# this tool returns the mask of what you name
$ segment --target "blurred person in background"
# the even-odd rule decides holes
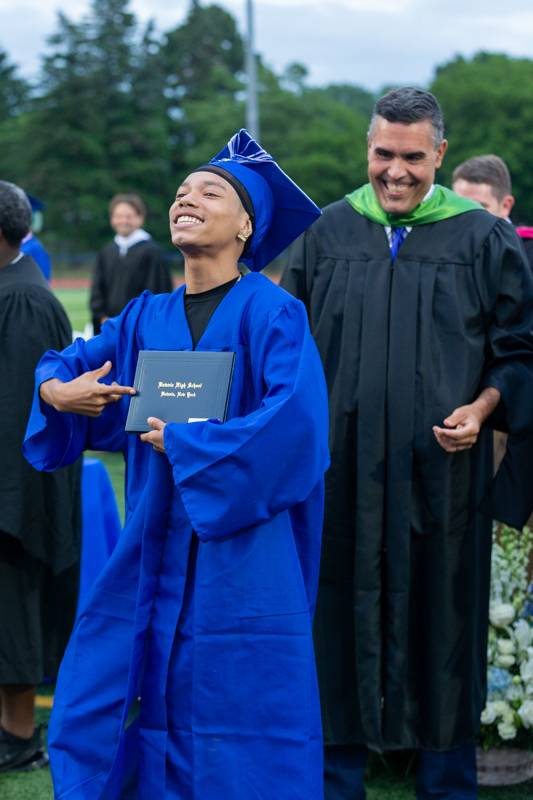
[[[507,451],[508,456],[503,462],[492,492],[490,508],[495,518],[508,524],[520,530],[527,523],[533,511],[533,482],[530,477],[533,469],[533,436],[527,433],[506,435],[500,432],[495,432],[495,466],[499,466]],[[478,202],[490,212],[501,218],[511,222],[510,216],[514,203],[510,173],[504,161],[496,155],[481,155],[469,159],[459,165],[453,172],[452,183],[455,192]],[[530,265],[533,270],[533,227],[520,226],[515,229],[520,239]],[[514,489],[511,497],[506,489],[511,482]]]
[[[114,240],[105,246],[98,254],[93,275],[90,297],[90,307],[95,335],[99,333],[103,322],[108,318],[117,316],[129,301],[147,289],[155,294],[171,292],[173,287],[167,258],[164,251],[143,227],[146,214],[145,204],[137,194],[117,194],[112,199],[109,206],[110,224],[115,232]]]
[[[512,193],[511,177],[507,165],[500,157],[491,154],[472,157],[457,166],[452,175],[452,188],[458,194],[480,203],[487,211],[511,222],[511,212],[515,203],[515,199]],[[515,229],[521,240],[530,265],[533,270],[533,228],[528,226],[519,226]]]
[[[44,204],[37,198],[27,193],[27,197],[30,203],[32,212],[31,227],[23,239],[21,245],[21,252],[32,257],[40,268],[47,281],[51,280],[52,269],[50,257],[44,246],[36,234],[40,232],[42,228],[42,212],[44,208]]]
[[[23,459],[22,442],[32,403],[34,368],[46,348],[63,349],[72,339],[68,318],[33,259],[21,252],[21,242],[31,224],[31,208],[25,193],[13,184],[0,181],[0,458],[2,466],[0,473],[0,772],[44,766],[48,761],[34,717],[35,687],[47,677],[55,677],[73,624],[77,600],[80,541],[79,465],[64,468],[53,474],[40,473]]]
[[[466,197],[478,203],[489,212],[503,219],[510,220],[510,216],[515,200],[512,194],[511,177],[506,164],[500,157],[491,154],[472,157],[458,165],[455,169],[452,176],[452,189],[461,196]]]

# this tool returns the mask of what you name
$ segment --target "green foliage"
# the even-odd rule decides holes
[[[469,60],[459,57],[438,68],[430,88],[437,96],[443,108],[449,142],[449,150],[442,171],[441,181],[449,183],[453,169],[464,160],[475,155],[493,153],[503,158],[510,169],[513,181],[513,191],[517,202],[514,217],[516,221],[533,223],[533,172],[530,168],[530,154],[533,150],[533,60],[512,58],[501,54],[479,53]]]
[[[370,92],[359,86],[348,84],[331,84],[323,90],[334,100],[344,105],[353,111],[362,115],[365,118],[367,126],[370,118],[377,98]]]
[[[194,0],[184,23],[166,35],[166,40],[162,50],[162,54],[167,80],[167,95],[178,110],[184,97],[190,100],[205,100],[215,95],[232,96],[241,87],[236,75],[242,71],[244,60],[243,42],[238,32],[235,20],[228,12],[216,5],[204,7]]]
[[[303,92],[305,83],[308,75],[308,70],[302,63],[293,62],[286,67],[281,77],[280,85],[284,88],[295,93],[300,94]]]
[[[91,322],[91,317],[89,311],[89,290],[86,288],[67,288],[57,289],[54,290],[55,295],[64,307],[68,315],[73,331],[83,331],[87,323]]]
[[[43,198],[47,204],[46,225],[60,238],[69,240],[78,247],[95,247],[108,235],[107,205],[110,197],[118,191],[141,191],[153,215],[148,224],[157,235],[167,235],[166,211],[170,188],[170,128],[163,97],[164,79],[157,59],[152,26],[140,33],[125,0],[93,0],[90,14],[79,23],[74,23],[63,13],[58,14],[57,29],[49,43],[51,52],[44,58],[41,83],[26,125],[22,162],[14,161],[19,167],[19,181]],[[10,132],[3,126],[0,132],[0,140]]]
[[[151,22],[143,29],[130,9],[130,0],[92,0],[89,12],[77,23],[61,12],[43,60],[40,79],[33,88],[20,79],[5,53],[0,50],[0,177],[17,182],[46,202],[44,241],[55,251],[95,251],[110,235],[107,208],[110,197],[121,190],[141,193],[148,207],[147,228],[164,243],[168,242],[167,210],[177,186],[190,169],[210,158],[245,121],[244,45],[233,16],[218,5],[192,1],[184,23],[160,36]],[[307,66],[292,62],[279,76],[258,57],[261,142],[319,205],[327,204],[366,180],[366,132],[375,97],[357,84],[333,84],[323,88],[309,86]],[[454,166],[471,155],[494,151],[509,163],[517,202],[515,221],[533,223],[533,174],[528,161],[533,142],[533,60],[510,58],[504,55],[481,53],[469,60],[459,57],[438,68],[430,88],[440,98],[445,114],[450,147],[439,180],[449,183]]]
[[[141,31],[127,0],[92,0],[89,13],[79,22],[73,22],[65,13],[58,13],[57,26],[42,64],[42,76],[27,109],[19,103],[18,111],[0,122],[0,175],[18,182],[47,202],[45,241],[54,249],[96,250],[110,234],[106,210],[110,196],[119,191],[141,192],[150,212],[146,226],[163,242],[168,241],[167,209],[178,183],[189,170],[211,157],[245,121],[243,63],[245,50],[233,16],[218,6],[192,2],[183,24],[158,38],[151,23]],[[280,78],[258,58],[258,73],[263,144],[320,205],[326,204],[365,179],[365,133],[372,97],[364,89],[341,85],[318,89],[306,87],[307,71],[303,64],[290,64]],[[15,81],[14,69],[7,65],[8,75]],[[0,86],[4,61],[0,60]]]
[[[6,52],[0,49],[0,122],[12,117],[24,110],[29,98],[30,89],[26,81],[18,77],[16,66],[10,63],[9,59]]]
[[[321,206],[336,200],[356,185],[366,180],[366,135],[367,121],[363,116],[332,99],[325,89],[304,89],[300,95],[278,89],[264,93],[261,99],[262,117],[262,142],[294,180]]]

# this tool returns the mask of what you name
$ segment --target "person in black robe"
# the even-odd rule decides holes
[[[533,226],[519,226],[515,229],[520,238],[527,257],[530,265],[533,271]]]
[[[387,93],[376,105],[368,137],[369,184],[327,207],[322,216],[290,250],[281,284],[304,301],[325,369],[329,389],[331,466],[326,479],[326,504],[320,583],[315,623],[315,635],[324,727],[326,800],[364,798],[363,774],[368,750],[418,749],[417,798],[476,798],[475,740],[485,699],[491,536],[491,517],[478,511],[492,481],[492,433],[484,423],[490,418],[499,429],[521,431],[530,424],[533,350],[532,329],[532,278],[512,226],[432,181],[446,150],[440,106],[432,94],[408,87]]]
[[[100,333],[102,323],[108,318],[117,316],[129,301],[147,289],[155,294],[172,292],[172,282],[167,257],[164,251],[143,228],[145,213],[145,207],[141,198],[134,194],[118,194],[113,197],[110,203],[110,224],[116,234],[113,241],[107,244],[99,253],[96,260],[91,288],[90,303],[94,334]]]
[[[30,204],[22,190],[12,184],[0,181],[0,455],[2,466],[0,473],[0,772],[15,769],[34,769],[48,762],[42,747],[40,730],[35,728],[34,716],[35,687],[46,677],[55,677],[72,628],[76,609],[80,548],[80,511],[79,466],[72,466],[51,474],[41,473],[31,467],[23,457],[22,444],[32,403],[35,366],[46,348],[62,349],[72,341],[71,328],[63,308],[48,288],[47,282],[34,260],[20,251],[20,244],[29,227],[31,216]]]
[[[496,468],[505,459],[495,484],[490,507],[495,518],[519,529],[525,525],[533,512],[533,483],[530,479],[531,471],[533,467],[533,434],[529,433],[508,436],[501,432],[494,432],[494,460]],[[455,168],[452,177],[452,186],[455,192],[480,203],[486,210],[511,223],[511,212],[515,202],[512,193],[511,177],[507,166],[502,159],[494,155],[481,155],[470,158]],[[533,271],[533,228],[521,226],[515,228],[531,268]],[[514,490],[510,495],[507,486],[513,484]]]

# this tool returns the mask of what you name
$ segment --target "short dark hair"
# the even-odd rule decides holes
[[[444,138],[444,121],[441,108],[436,98],[432,93],[413,87],[408,86],[390,90],[377,101],[374,107],[370,124],[369,132],[370,136],[377,116],[384,118],[389,122],[409,124],[425,120],[429,120],[433,126],[435,147],[438,148]]]
[[[32,215],[31,206],[26,194],[20,187],[12,183],[0,180],[0,230],[7,243],[14,247],[18,246],[31,229]]]
[[[118,204],[123,203],[130,205],[138,214],[144,218],[146,215],[146,208],[144,202],[138,194],[130,193],[122,193],[120,194],[116,194],[111,200],[109,204],[109,212],[111,216],[114,209]]]
[[[512,194],[512,186],[510,174],[507,166],[501,158],[492,154],[477,156],[468,159],[455,168],[452,177],[452,185],[458,180],[462,180],[476,184],[488,184],[491,188],[496,199],[501,202],[505,196]]]

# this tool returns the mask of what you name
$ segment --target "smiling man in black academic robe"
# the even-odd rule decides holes
[[[320,586],[315,629],[326,751],[326,800],[364,798],[363,775],[368,749],[418,749],[417,797],[468,800],[477,797],[474,742],[485,698],[491,521],[477,510],[490,487],[492,468],[492,436],[485,421],[519,431],[524,425],[533,378],[531,275],[510,225],[433,182],[446,150],[441,109],[432,94],[408,87],[390,92],[377,103],[368,136],[369,183],[328,208],[292,249],[282,284],[305,302],[327,376],[330,398],[332,465],[326,481],[326,509]]]

